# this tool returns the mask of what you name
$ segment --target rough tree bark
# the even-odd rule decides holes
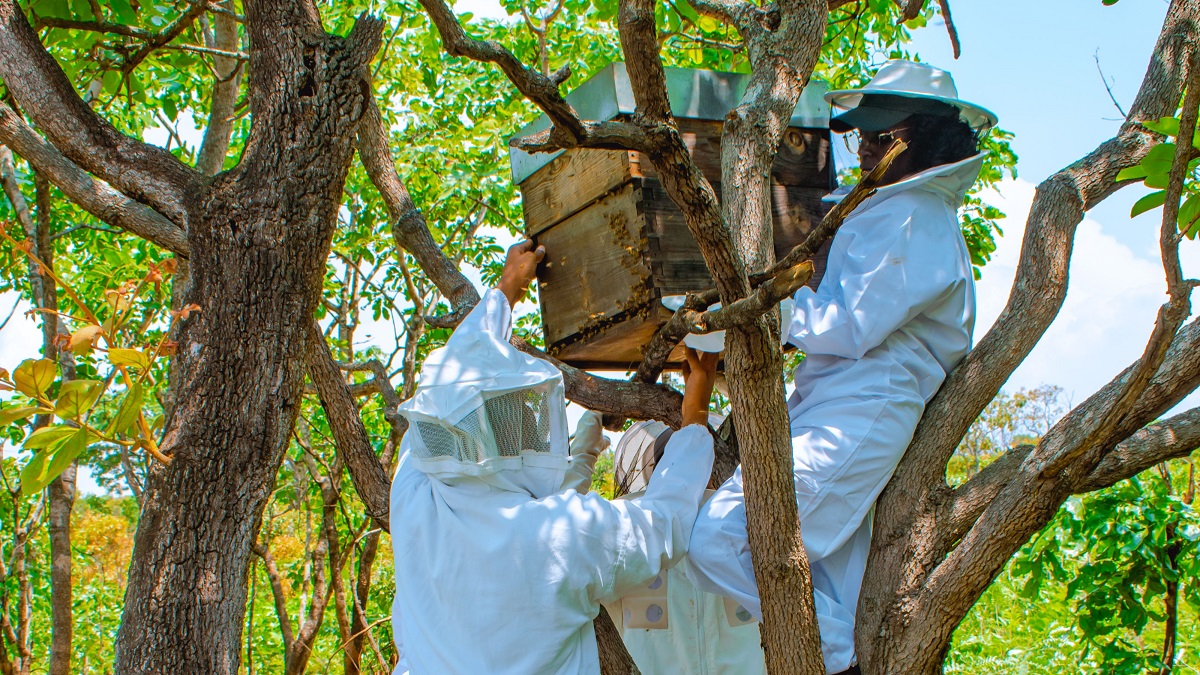
[[[745,489],[749,543],[764,616],[761,627],[766,664],[770,673],[824,673],[808,560],[802,542],[794,490],[792,444],[782,372],[783,362],[776,326],[775,310],[753,323],[728,332],[725,362],[731,393],[731,411],[738,438]],[[770,170],[780,141],[818,57],[828,14],[824,1],[780,2],[780,24],[769,32],[759,22],[744,20],[737,24],[747,45],[753,72],[744,100],[726,117],[722,139],[722,185],[739,186],[738,192],[726,195],[722,205],[724,221],[732,226],[735,245],[750,273],[766,270],[774,261]],[[751,10],[745,5],[736,11],[742,16]],[[722,294],[724,303],[740,299]]]
[[[1035,448],[1018,448],[955,490],[945,482],[946,464],[969,425],[1051,324],[1065,297],[1074,233],[1085,212],[1120,187],[1114,178],[1119,169],[1136,164],[1158,139],[1138,123],[1175,113],[1184,84],[1193,75],[1189,63],[1196,49],[1200,4],[1192,0],[1173,1],[1140,92],[1119,135],[1040,184],[1028,220],[1021,259],[1009,304],[990,332],[949,378],[928,408],[904,458],[878,503],[871,557],[859,605],[857,651],[865,673],[939,673],[955,628],[1013,553],[1051,518],[1068,494],[1112,483],[1147,467],[1132,448],[1157,457],[1183,452],[1171,428],[1138,432],[1197,386],[1196,372],[1186,365],[1187,346],[1195,339],[1195,324],[1174,335],[1180,307],[1166,312],[1174,317],[1153,337],[1145,357],[1055,425]],[[1173,296],[1181,279],[1173,279],[1171,258],[1177,254],[1164,245],[1164,264]],[[1187,430],[1187,418],[1163,422]],[[1169,208],[1163,226],[1174,231],[1173,215]],[[1123,440],[1141,441],[1122,450]]]
[[[250,104],[255,124],[240,166],[210,181],[162,151],[119,134],[81,101],[58,66],[42,47],[14,1],[0,3],[0,77],[50,141],[68,160],[150,207],[186,233],[192,276],[188,299],[202,308],[180,330],[176,407],[161,447],[173,460],[150,475],[136,537],[122,623],[116,642],[116,672],[236,672],[239,662],[248,560],[298,408],[311,315],[315,308],[357,126],[370,95],[364,68],[379,48],[381,23],[371,18],[360,19],[348,37],[327,36],[312,2],[280,0],[246,3],[246,27],[250,45]]]
[[[53,675],[70,675],[73,637],[71,519],[76,491],[76,463],[73,463],[47,486],[48,519],[47,526],[51,547],[51,618],[52,638],[48,674]],[[34,253],[49,269],[35,271],[41,279],[41,292],[37,302],[44,311],[41,316],[43,337],[43,358],[58,361],[64,382],[75,378],[74,356],[68,351],[59,351],[57,339],[62,331],[57,318],[57,291],[53,276],[53,260],[50,185],[42,176],[35,178],[37,213]],[[35,428],[49,424],[52,417],[40,415],[34,424]]]

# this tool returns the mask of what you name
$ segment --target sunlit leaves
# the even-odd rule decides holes
[[[0,427],[9,425],[15,422],[25,419],[41,410],[38,406],[18,406],[14,407],[0,408]]]
[[[108,359],[111,364],[115,366],[132,366],[144,370],[150,367],[150,358],[143,352],[136,349],[122,348],[112,348],[108,350]]]
[[[144,393],[142,385],[135,383],[125,395],[112,422],[107,430],[109,434],[125,434],[136,421],[141,411]]]
[[[36,452],[34,456],[21,471],[21,490],[27,495],[41,490],[57,477],[78,457],[86,450],[89,442],[89,433],[83,429],[78,429],[69,435]]]
[[[86,414],[96,402],[103,392],[103,382],[88,380],[73,380],[64,383],[61,387],[55,403],[55,414],[64,419],[71,420]]]
[[[1131,218],[1164,206],[1166,199],[1166,193],[1176,153],[1176,142],[1166,141],[1152,147],[1137,165],[1122,169],[1116,176],[1116,181],[1140,180],[1145,186],[1155,190],[1138,199],[1131,209]],[[1190,160],[1184,172],[1182,200],[1176,221],[1179,229],[1188,239],[1194,239],[1200,231],[1200,186],[1197,182],[1200,165],[1200,157]],[[1176,116],[1141,123],[1146,129],[1176,140],[1180,132],[1180,119]],[[1200,148],[1200,132],[1193,137],[1193,147]]]
[[[19,392],[33,398],[44,397],[46,393],[57,377],[58,367],[54,362],[45,359],[31,360],[23,361],[12,374],[14,386]]]
[[[104,332],[102,327],[98,325],[87,325],[71,333],[67,347],[78,355],[86,354],[94,347],[96,342]]]
[[[1023,596],[1030,601],[1043,600],[1048,583],[1061,584],[1072,606],[1070,615],[1076,631],[1099,666],[1095,672],[1137,674],[1160,670],[1161,645],[1141,641],[1150,624],[1162,624],[1166,619],[1164,608],[1168,585],[1180,581],[1179,600],[1200,609],[1200,595],[1192,588],[1200,570],[1197,543],[1200,533],[1200,518],[1190,502],[1192,492],[1189,461],[1170,462],[1168,472],[1158,467],[1107,489],[1081,497],[1071,497],[1052,522],[1020,552],[1011,565],[1014,573],[1025,578]]]
[[[49,447],[56,442],[73,434],[78,429],[64,425],[54,425],[40,428],[35,431],[23,442],[22,447],[28,450],[35,450]]]

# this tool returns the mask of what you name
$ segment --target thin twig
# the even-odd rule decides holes
[[[949,37],[951,42],[954,58],[958,59],[961,53],[961,46],[958,33],[952,18],[948,0],[938,0],[940,9],[944,19]]]
[[[1123,118],[1129,117],[1126,112],[1117,100],[1103,71],[1098,56],[1098,47],[1094,53],[1094,60],[1102,81],[1108,94],[1110,99]]]

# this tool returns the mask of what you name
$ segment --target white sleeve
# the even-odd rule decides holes
[[[789,341],[809,354],[827,354],[858,360],[918,314],[952,285],[958,264],[959,247],[949,237],[962,235],[956,228],[945,228],[943,223],[916,222],[921,213],[913,210],[882,205],[856,216],[856,235],[847,246],[839,278],[822,282],[820,296],[807,286],[797,291]],[[863,231],[870,231],[872,236],[862,236]]]
[[[701,425],[690,425],[672,435],[643,495],[638,498],[607,503],[625,531],[618,541],[615,563],[608,578],[603,579],[597,600],[609,601],[627,593],[676,563],[686,554],[692,528],[711,474],[713,459],[713,439],[707,428]]]
[[[599,413],[589,410],[584,412],[576,428],[575,437],[571,440],[569,465],[560,490],[573,490],[585,495],[590,491],[595,467],[599,455],[609,444],[609,440],[603,433],[602,417]]]

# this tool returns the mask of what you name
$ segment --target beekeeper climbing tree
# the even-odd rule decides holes
[[[313,317],[329,309],[320,295],[325,274],[346,264],[329,258],[340,210],[361,214],[365,201],[383,201],[388,228],[370,231],[356,246],[416,264],[395,272],[411,292],[413,331],[444,334],[479,298],[461,270],[471,221],[455,232],[428,220],[438,195],[416,204],[404,182],[418,171],[394,161],[405,130],[391,129],[391,106],[430,109],[421,97],[380,84],[383,59],[406,64],[412,83],[438,89],[439,50],[496,68],[554,124],[544,133],[520,142],[528,153],[578,147],[636,150],[651,160],[704,256],[725,312],[704,317],[705,329],[727,329],[726,369],[747,491],[750,538],[764,609],[763,637],[771,673],[824,673],[790,473],[791,453],[779,344],[763,314],[800,259],[774,269],[768,169],[797,101],[815,71],[840,83],[865,81],[868,44],[891,45],[909,22],[939,12],[949,20],[948,1],[787,0],[762,6],[741,0],[566,2],[541,10],[519,6],[530,32],[508,45],[486,38],[440,0],[353,7],[292,0],[147,5],[0,1],[0,142],[111,236],[129,232],[176,257],[175,270],[145,282],[173,284],[172,336],[150,355],[171,362],[162,427],[99,428],[129,449],[157,455],[147,477],[113,669],[118,673],[238,672],[247,595],[247,572],[280,467],[309,381],[319,396],[343,462],[370,517],[386,528],[388,477],[360,415],[358,395],[376,396],[398,437],[405,425],[394,412],[401,396],[378,369],[370,387],[349,387],[345,373],[373,366],[335,361]],[[1070,494],[1101,488],[1200,445],[1200,410],[1154,421],[1200,383],[1200,361],[1191,357],[1200,339],[1178,263],[1180,205],[1193,144],[1183,143],[1152,168],[1165,178],[1162,245],[1168,302],[1161,310],[1143,357],[1055,425],[1036,446],[1016,448],[955,489],[945,483],[945,466],[968,427],[1053,321],[1064,299],[1074,232],[1086,210],[1138,176],[1126,172],[1163,146],[1164,135],[1142,124],[1179,114],[1178,135],[1193,136],[1200,94],[1196,35],[1200,1],[1173,0],[1130,116],[1117,135],[1038,186],[1013,294],[1001,319],[949,378],[931,405],[877,510],[872,554],[858,616],[858,657],[866,673],[938,673],[955,628],[1015,551],[1044,525]],[[686,149],[667,100],[663,66],[695,57],[707,66],[750,71],[750,85],[723,124],[720,201]],[[659,335],[634,381],[615,381],[564,367],[568,398],[612,416],[678,422],[679,394],[655,383],[665,351],[689,329],[686,312]],[[563,98],[565,85],[587,75],[566,66],[624,59],[637,106],[629,121],[580,120]],[[160,76],[162,115],[174,121],[180,106],[206,110],[204,143],[196,155],[151,145],[126,132],[148,98],[137,69],[149,60]],[[63,404],[58,372],[32,366],[9,381],[32,401],[22,418],[53,413],[72,430],[92,424],[82,411]],[[5,244],[39,282],[50,285],[52,264],[25,208],[25,245]],[[64,329],[79,336],[71,346],[103,345],[105,326],[81,336],[80,299],[62,299]],[[386,53],[396,34],[427,22],[440,38],[411,53]],[[604,624],[600,626],[605,672],[629,672],[633,664]],[[299,672],[317,623],[304,623],[289,642],[289,671]],[[132,392],[151,365],[116,364],[112,381]],[[35,477],[49,481],[72,459],[61,444]],[[494,109],[497,118],[525,113],[515,104]],[[969,213],[967,238],[987,239]],[[415,345],[405,360],[410,375],[422,353]],[[91,442],[85,432],[68,450],[78,455]],[[47,317],[60,307],[38,290]],[[69,648],[52,668],[69,673]],[[441,165],[434,146],[424,162]],[[463,66],[462,77],[486,78]],[[496,94],[479,83],[477,97]]]

